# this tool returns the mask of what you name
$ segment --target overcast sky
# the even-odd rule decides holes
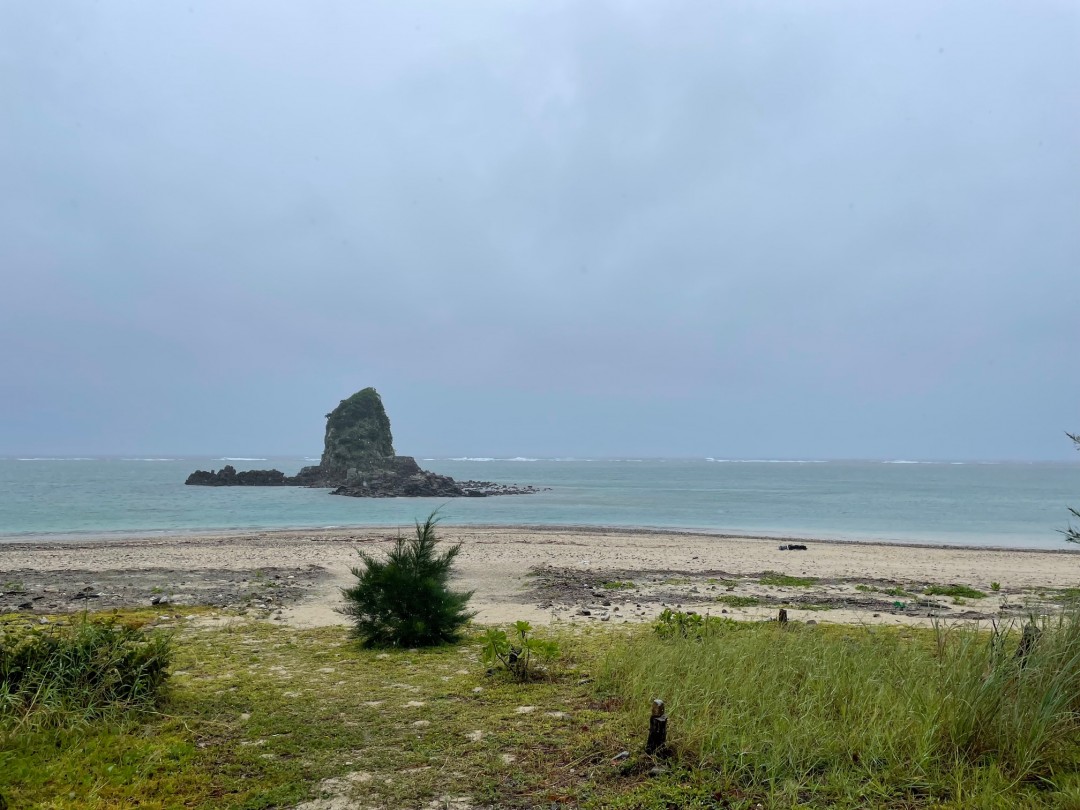
[[[1080,3],[1062,2],[551,2],[43,2],[7,0],[0,5],[0,454],[318,454],[326,412],[357,388],[376,386],[389,409],[398,451],[418,455],[687,456],[799,458],[1076,459],[1063,431],[1080,429]]]

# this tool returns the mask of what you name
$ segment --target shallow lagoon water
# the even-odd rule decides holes
[[[218,468],[230,462],[239,469],[275,467],[291,474],[313,459],[301,457],[232,460],[202,457],[163,459],[0,459],[0,541],[45,536],[54,538],[250,529],[404,525],[440,506],[446,523],[482,525],[575,525],[695,529],[769,535],[1036,548],[1067,548],[1058,530],[1067,525],[1067,506],[1080,504],[1080,465],[1056,463],[923,463],[852,461],[805,462],[735,461],[696,459],[519,460],[421,459],[426,468],[455,477],[551,487],[542,494],[478,499],[359,499],[330,496],[327,491],[298,488],[211,488],[183,486],[184,478],[196,468]]]
[[[330,496],[326,489],[183,486],[189,472],[232,464],[239,469],[276,468],[292,474],[312,458],[231,459],[202,457],[163,459],[0,459],[0,540],[27,536],[98,537],[169,532],[382,525],[405,526],[439,506],[447,523],[466,525],[572,525],[696,529],[766,535],[1068,549],[1058,531],[1067,524],[1067,505],[1080,503],[1080,463],[928,463],[864,461],[787,462],[690,459],[421,459],[423,467],[459,478],[552,487],[540,495],[458,499],[361,499]]]

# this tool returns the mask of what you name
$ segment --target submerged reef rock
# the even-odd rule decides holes
[[[395,455],[390,422],[378,392],[370,386],[343,400],[327,417],[323,451],[319,465],[305,467],[291,477],[277,470],[257,470],[238,472],[229,464],[218,472],[198,470],[188,477],[184,484],[207,486],[275,486],[286,485],[330,488],[334,494],[358,497],[482,497],[492,495],[533,493],[541,490],[531,486],[522,487],[479,481],[456,482],[453,478],[422,470],[413,457]]]

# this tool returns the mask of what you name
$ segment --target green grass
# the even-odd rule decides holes
[[[988,597],[986,593],[964,585],[952,584],[954,585],[931,585],[925,588],[923,594],[931,596],[948,596],[957,599],[980,599]]]
[[[808,577],[797,577],[771,571],[766,571],[759,579],[760,584],[765,585],[788,587],[808,587],[813,585],[818,582],[818,578]]]
[[[0,620],[0,727],[22,728],[46,725],[61,726],[87,722],[110,713],[154,708],[165,685],[172,651],[170,637],[162,632],[145,633],[135,624],[121,623],[111,619],[97,620],[76,619],[71,622],[30,625],[23,619]]]
[[[741,608],[755,606],[761,604],[761,599],[753,596],[733,595],[724,595],[716,598],[716,602],[732,607]]]
[[[634,713],[655,696],[665,698],[679,762],[688,769],[681,806],[709,807],[706,796],[739,797],[771,807],[903,807],[1072,808],[1080,806],[1080,722],[1080,618],[1075,613],[1044,624],[1042,637],[1023,668],[1014,655],[1018,636],[959,629],[930,631],[763,624],[724,624],[705,637],[689,640],[641,634],[611,654],[602,665],[600,684]],[[654,806],[638,803],[649,789],[638,786],[616,807]]]
[[[606,590],[624,590],[633,589],[635,586],[634,582],[630,581],[622,581],[614,580],[612,581],[606,581],[601,583],[601,587]]]
[[[12,808],[248,808],[283,808],[320,796],[355,791],[356,806],[423,807],[438,797],[468,795],[479,805],[544,806],[578,790],[591,761],[607,762],[612,742],[595,743],[613,716],[596,705],[591,682],[581,671],[582,660],[593,661],[617,634],[596,633],[597,642],[571,638],[552,673],[524,686],[501,674],[490,676],[480,658],[479,637],[471,637],[463,644],[420,650],[363,650],[344,627],[299,631],[269,623],[247,622],[222,629],[185,628],[177,633],[169,699],[158,712],[109,716],[73,727],[18,729],[0,724],[0,792]],[[353,774],[353,781],[324,783]]]
[[[1016,638],[964,630],[925,631],[749,623],[672,613],[686,620],[685,630],[663,640],[649,627],[538,631],[559,643],[562,655],[538,681],[521,685],[499,672],[489,676],[476,633],[460,644],[423,650],[364,650],[343,627],[300,630],[260,621],[210,628],[188,623],[175,630],[172,675],[166,701],[157,711],[107,715],[71,726],[0,727],[0,791],[12,808],[287,808],[314,798],[344,796],[355,807],[435,807],[446,796],[469,796],[476,807],[605,809],[656,808],[906,808],[1074,808],[1080,805],[1077,713],[1080,709],[1080,622],[1072,615],[1044,623],[1043,635],[1022,669],[1014,657]],[[666,699],[674,754],[659,777],[648,775],[654,763],[642,754],[650,700]],[[632,752],[626,761],[611,761],[623,749]]]

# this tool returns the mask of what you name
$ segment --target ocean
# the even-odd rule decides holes
[[[563,526],[570,525],[686,529],[798,537],[1026,548],[1069,549],[1058,530],[1068,525],[1067,505],[1080,506],[1080,463],[983,463],[887,461],[796,461],[689,459],[420,459],[422,467],[459,478],[550,487],[542,494],[471,499],[360,499],[332,496],[327,491],[298,488],[212,488],[184,486],[185,477],[196,468],[276,468],[290,474],[317,459],[298,457],[236,459],[201,457],[168,458],[0,458],[0,543],[26,539],[77,539],[227,530],[336,527],[381,525],[408,526],[438,506],[446,524]]]

